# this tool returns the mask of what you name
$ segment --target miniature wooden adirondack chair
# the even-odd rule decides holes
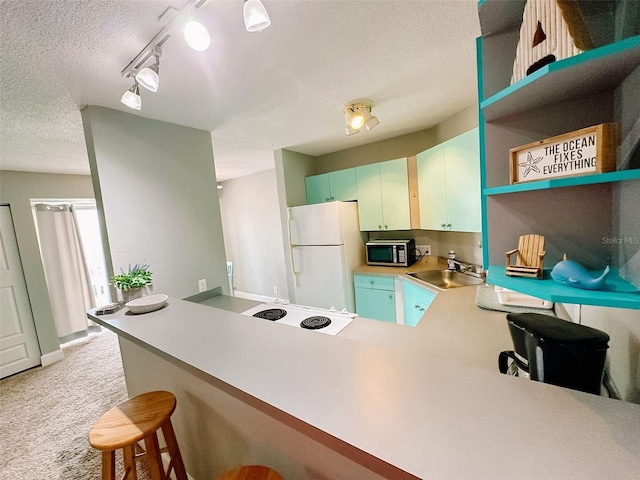
[[[505,274],[511,276],[535,277],[541,279],[543,275],[543,258],[546,252],[544,250],[544,236],[533,234],[519,236],[519,241],[518,248],[510,251],[506,252],[506,265]],[[515,264],[511,265],[511,256],[515,253],[517,253]]]

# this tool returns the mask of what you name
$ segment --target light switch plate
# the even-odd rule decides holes
[[[207,284],[206,279],[200,279],[198,282],[198,286],[199,292],[203,292],[207,290]]]

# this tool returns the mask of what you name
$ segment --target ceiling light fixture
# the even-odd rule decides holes
[[[260,0],[244,0],[243,13],[246,30],[250,32],[258,32],[263,30],[270,26],[271,22],[268,14],[264,6]]]
[[[135,81],[134,85],[128,90],[124,93],[121,99],[122,103],[130,108],[137,110],[141,110],[141,98],[139,94],[139,88],[138,83],[139,82]]]
[[[207,50],[210,45],[210,34],[203,24],[195,20],[191,20],[185,25],[184,32],[185,42],[194,50],[201,52]]]
[[[159,72],[161,51],[161,47],[155,47],[153,53],[156,62],[150,67],[146,67],[136,73],[135,76],[136,81],[142,86],[152,92],[157,92],[159,85]]]
[[[363,99],[361,100],[355,100],[344,106],[343,110],[345,114],[346,124],[346,135],[352,135],[358,132],[364,125],[367,130],[370,130],[379,124],[379,120],[370,113],[374,103],[370,100]]]
[[[179,25],[186,24],[184,28],[185,40],[190,47],[198,51],[204,51],[210,46],[211,40],[209,33],[202,23],[194,20],[186,22],[193,13],[207,4],[209,0],[188,0],[182,8],[167,7],[158,19],[162,19],[168,11],[175,11],[172,17],[151,40],[131,61],[121,72],[122,77],[130,77],[135,80],[135,84],[122,97],[121,101],[126,105],[137,110],[141,110],[141,100],[139,92],[139,85],[153,92],[157,92],[159,85],[159,61],[163,44],[170,38],[174,29]],[[244,0],[244,19],[247,30],[251,32],[260,31],[269,26],[271,22],[264,6],[260,0]],[[151,57],[155,57],[155,64],[142,68]]]
[[[139,84],[153,92],[157,91],[159,84],[159,59],[162,53],[162,46],[171,36],[173,29],[178,25],[183,23],[190,11],[203,7],[210,0],[188,0],[188,2],[179,10],[169,6],[159,17],[161,20],[170,10],[177,10],[177,12],[151,40],[131,61],[121,72],[122,77],[130,77],[134,79],[135,83],[123,96],[121,101],[126,105],[137,110],[141,110],[141,100],[139,92]],[[149,67],[142,68],[151,57],[155,57],[155,63]]]

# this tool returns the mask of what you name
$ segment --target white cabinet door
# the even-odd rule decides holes
[[[0,379],[40,364],[40,352],[25,282],[10,210],[8,206],[0,206],[0,213]]]

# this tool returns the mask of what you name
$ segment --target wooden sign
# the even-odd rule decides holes
[[[562,177],[608,172],[616,169],[617,124],[600,124],[579,130],[510,149],[510,178],[511,184]]]

